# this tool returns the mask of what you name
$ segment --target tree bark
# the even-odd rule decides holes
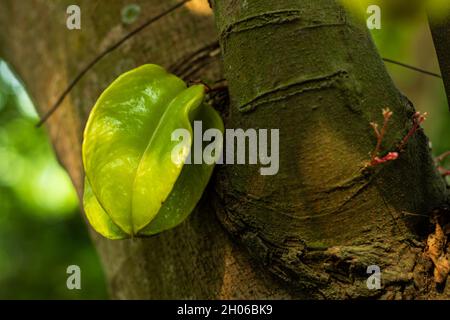
[[[427,139],[421,131],[414,136],[398,160],[368,170],[364,169],[376,142],[368,122],[381,120],[381,108],[389,106],[394,113],[384,145],[386,151],[393,149],[411,126],[413,108],[395,88],[384,68],[362,20],[349,16],[334,0],[311,0],[249,1],[217,0],[213,5],[222,53],[225,76],[230,87],[231,105],[224,113],[226,128],[280,128],[280,172],[274,176],[260,176],[258,166],[240,165],[219,167],[209,187],[194,213],[181,226],[151,238],[110,242],[91,232],[104,266],[113,298],[218,298],[413,298],[450,298],[448,286],[441,292],[436,291],[432,277],[433,264],[423,255],[429,224],[427,216],[433,208],[446,202],[448,195],[444,181],[437,174],[428,149]],[[90,59],[148,17],[155,15],[177,2],[156,0],[136,1],[142,8],[140,20],[129,27],[120,21],[120,12],[126,1],[80,1],[83,29],[71,32],[65,26],[65,12],[69,1],[23,1],[3,0],[0,14],[0,55],[8,61],[23,79],[41,114],[45,112],[67,84]],[[82,131],[90,109],[101,91],[122,72],[145,63],[156,63],[167,67],[218,39],[212,16],[200,13],[189,6],[173,12],[129,41],[105,58],[89,72],[46,124],[59,159],[68,171],[81,198],[83,175],[81,156]],[[193,59],[190,79],[217,80],[223,77],[218,59],[210,59],[207,64]],[[379,265],[382,270],[383,289],[368,290],[365,283],[368,265]]]

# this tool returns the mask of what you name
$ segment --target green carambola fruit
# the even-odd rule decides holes
[[[92,110],[85,129],[82,151],[86,177],[83,203],[88,220],[96,231],[110,239],[122,239],[131,237],[152,235],[177,226],[191,213],[202,194],[211,175],[214,165],[200,164],[184,164],[192,146],[192,125],[194,120],[201,120],[204,129],[217,128],[223,132],[223,123],[217,112],[204,102],[204,85],[195,85],[187,88],[183,81],[156,65],[144,65],[120,76],[102,93]],[[180,151],[180,161],[172,161],[171,153],[175,146],[180,145],[180,141],[172,141],[172,133],[179,128],[189,130],[191,137]]]

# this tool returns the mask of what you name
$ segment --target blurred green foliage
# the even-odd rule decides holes
[[[394,82],[400,91],[409,98],[417,110],[428,113],[427,121],[422,125],[432,144],[433,154],[437,156],[450,149],[450,115],[443,80],[392,64],[386,63],[387,68]],[[373,38],[381,56],[408,64],[440,74],[440,69],[425,12],[418,14],[413,20],[398,20],[383,13],[387,10],[382,10],[382,28],[371,30]],[[450,168],[450,160],[444,164]]]
[[[87,230],[79,211],[76,193],[66,172],[59,166],[44,129],[35,127],[38,117],[31,102],[22,85],[18,82],[5,63],[0,60],[0,299],[100,299],[107,298],[103,273],[96,253],[90,241]],[[66,268],[73,264],[81,266],[81,290],[68,290],[66,284],[67,277]]]

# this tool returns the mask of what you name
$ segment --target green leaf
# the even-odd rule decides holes
[[[83,151],[83,159],[86,175],[84,199],[84,206],[87,217],[94,229],[104,236],[111,239],[120,239],[135,236],[151,235],[175,227],[189,215],[200,198],[212,173],[213,165],[184,165],[192,144],[191,138],[182,149],[179,163],[173,162],[171,158],[172,150],[180,143],[172,140],[172,132],[177,129],[186,129],[192,137],[192,124],[194,120],[202,120],[205,128],[217,128],[223,131],[223,123],[216,111],[204,103],[204,86],[198,85],[187,88],[183,81],[157,65],[144,65],[120,76],[103,92],[91,112],[84,132]]]

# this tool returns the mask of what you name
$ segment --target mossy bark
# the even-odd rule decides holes
[[[242,241],[254,257],[290,286],[323,297],[337,298],[370,296],[391,297],[390,291],[408,297],[417,297],[416,283],[422,276],[422,238],[428,226],[427,216],[433,208],[447,201],[446,185],[435,170],[425,135],[420,131],[415,134],[398,160],[366,169],[376,140],[369,122],[382,122],[381,109],[388,107],[394,112],[382,151],[393,151],[412,126],[413,106],[395,87],[384,67],[362,18],[350,15],[334,0],[233,1],[229,0],[214,0],[214,9],[224,63],[225,76],[229,85],[231,104],[227,125],[232,128],[280,128],[280,172],[274,176],[260,176],[257,166],[224,166],[218,171],[216,188],[219,217],[229,232]],[[371,291],[366,285],[368,265],[378,265],[382,268],[384,289]]]

